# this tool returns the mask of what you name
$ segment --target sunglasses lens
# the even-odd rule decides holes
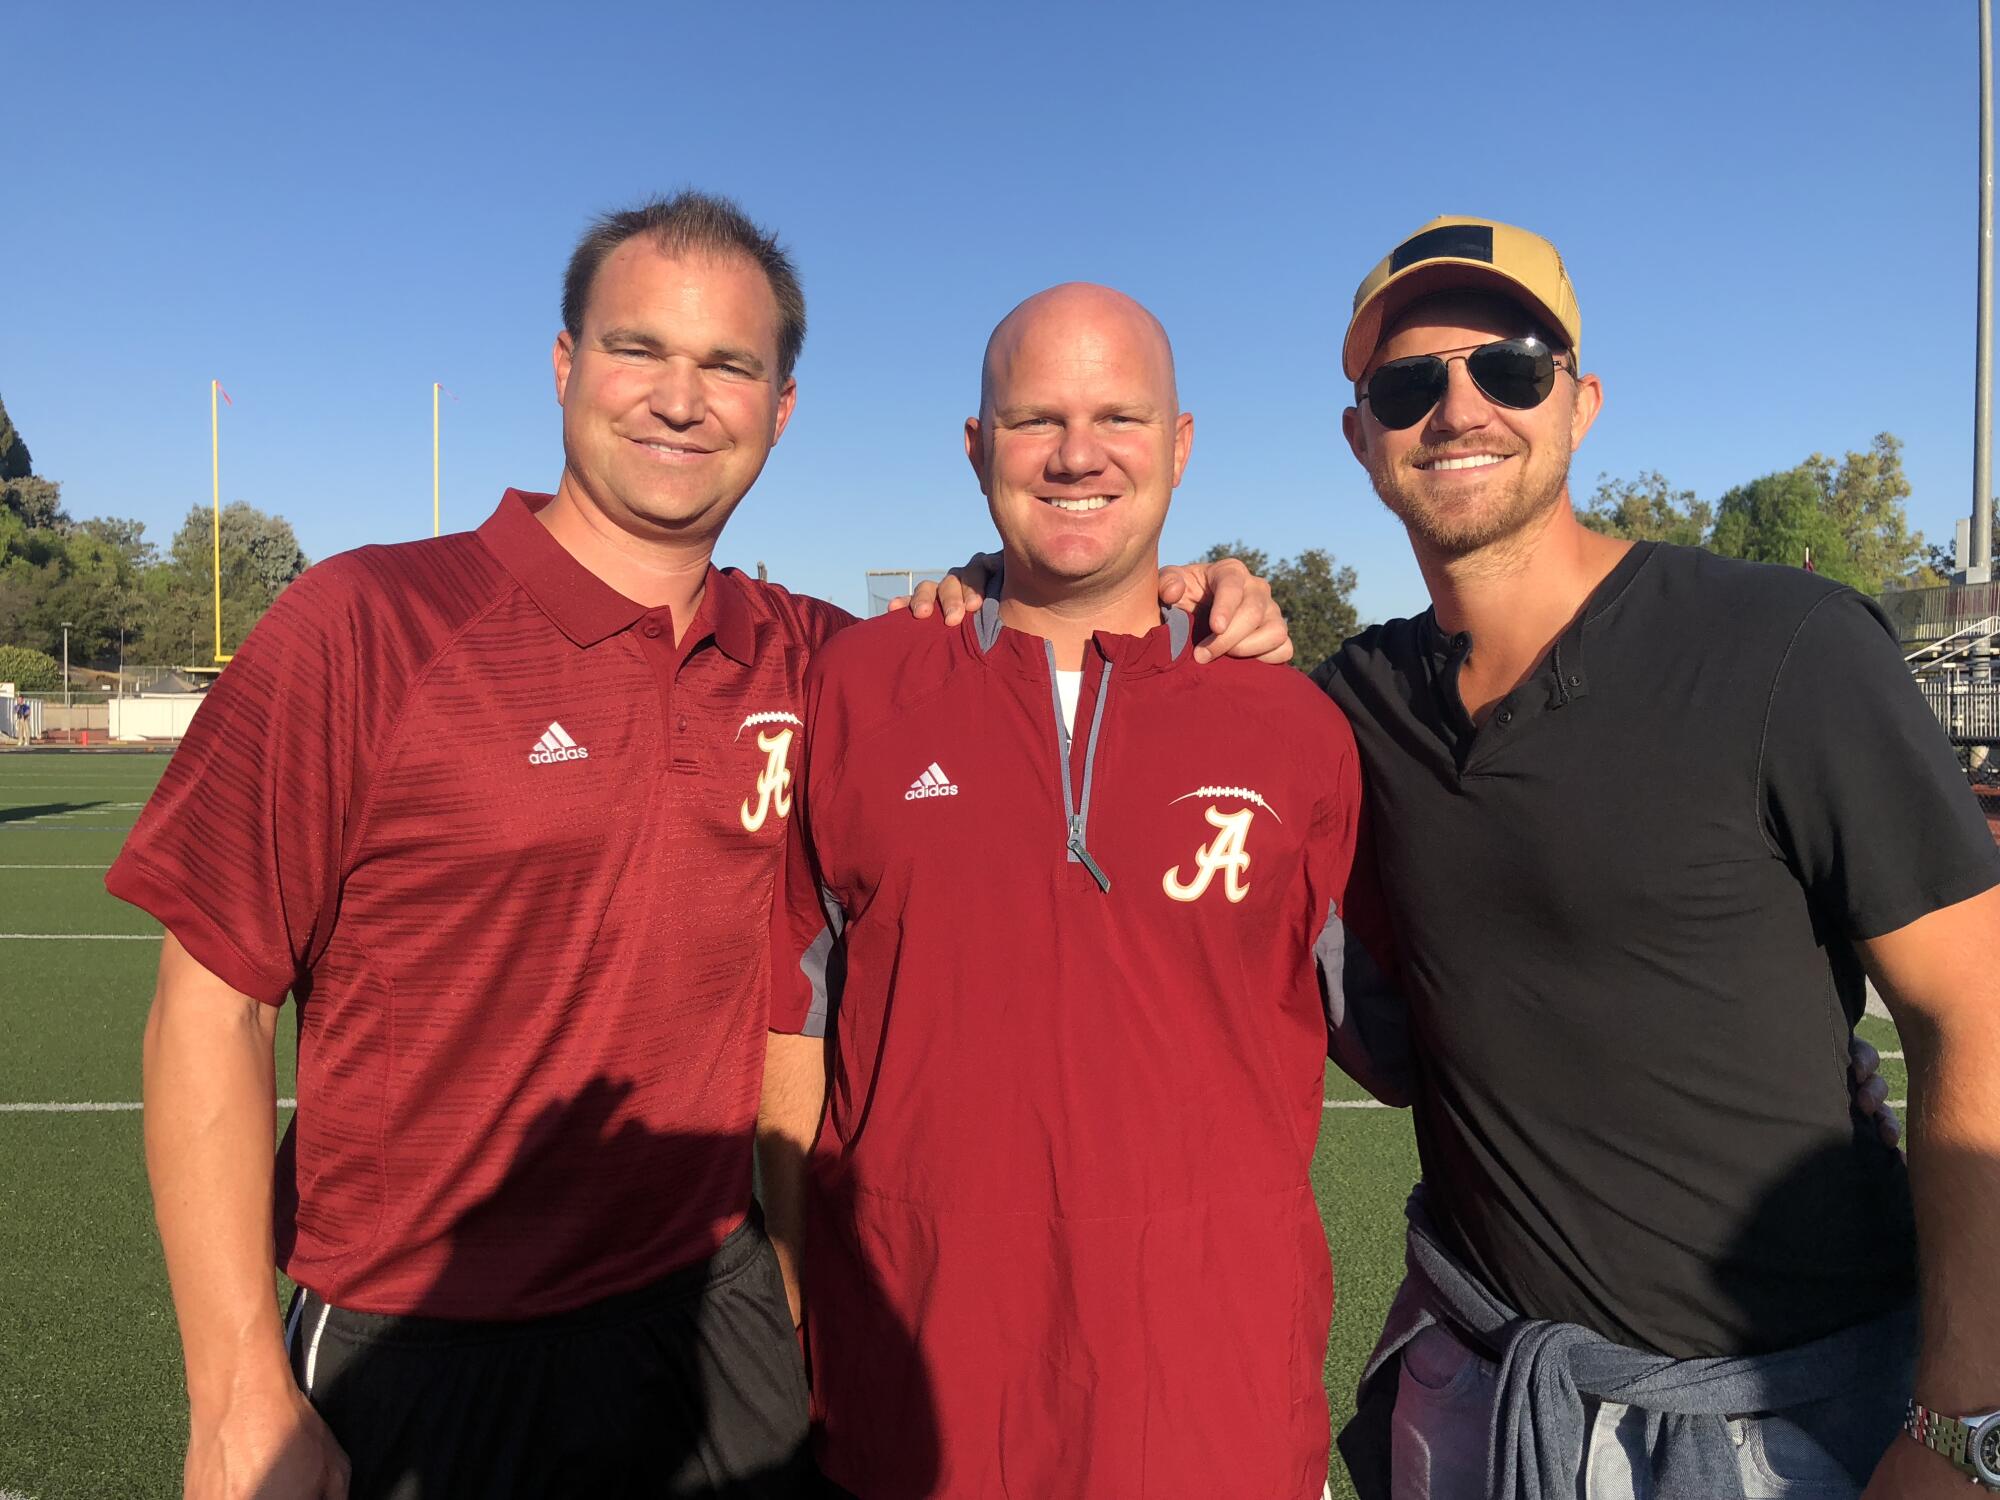
[[[1467,359],[1467,371],[1481,391],[1495,403],[1513,409],[1531,409],[1545,400],[1553,388],[1555,367],[1552,354],[1547,347],[1535,339],[1513,339],[1485,345],[1471,352]]]
[[[1444,393],[1448,377],[1447,365],[1436,356],[1424,355],[1388,362],[1376,370],[1368,379],[1366,391],[1372,413],[1378,423],[1389,430],[1402,430],[1416,424],[1435,406]]]

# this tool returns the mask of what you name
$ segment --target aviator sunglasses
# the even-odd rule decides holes
[[[1559,365],[1550,349],[1536,337],[1492,341],[1448,356],[1429,354],[1390,360],[1369,375],[1360,398],[1368,401],[1378,423],[1388,430],[1405,430],[1422,420],[1446,394],[1450,363],[1462,359],[1474,384],[1492,403],[1522,411],[1538,406],[1551,392]]]

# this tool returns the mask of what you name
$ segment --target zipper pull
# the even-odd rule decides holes
[[[1108,893],[1110,886],[1108,877],[1091,855],[1084,845],[1080,818],[1072,818],[1070,828],[1070,836],[1067,847],[1073,853],[1099,886],[1101,891]]]

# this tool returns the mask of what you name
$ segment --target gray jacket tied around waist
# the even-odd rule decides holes
[[[1498,1393],[1490,1436],[1489,1467],[1495,1500],[1569,1500],[1576,1495],[1587,1429],[1586,1398],[1619,1403],[1646,1411],[1657,1500],[1741,1500],[1744,1493],[1726,1417],[1805,1406],[1890,1379],[1916,1348],[1916,1315],[1913,1306],[1798,1347],[1757,1356],[1678,1359],[1620,1345],[1578,1325],[1526,1318],[1485,1287],[1441,1242],[1419,1184],[1408,1201],[1407,1280],[1361,1380],[1356,1414],[1339,1436],[1339,1447],[1361,1500],[1388,1500],[1393,1416],[1403,1348],[1424,1329],[1439,1323],[1498,1364]]]

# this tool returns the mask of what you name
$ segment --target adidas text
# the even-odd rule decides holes
[[[911,785],[905,794],[905,801],[957,795],[959,788],[937,762],[933,761]]]
[[[533,766],[588,759],[588,749],[578,744],[559,722],[552,722],[537,741],[528,758]]]

